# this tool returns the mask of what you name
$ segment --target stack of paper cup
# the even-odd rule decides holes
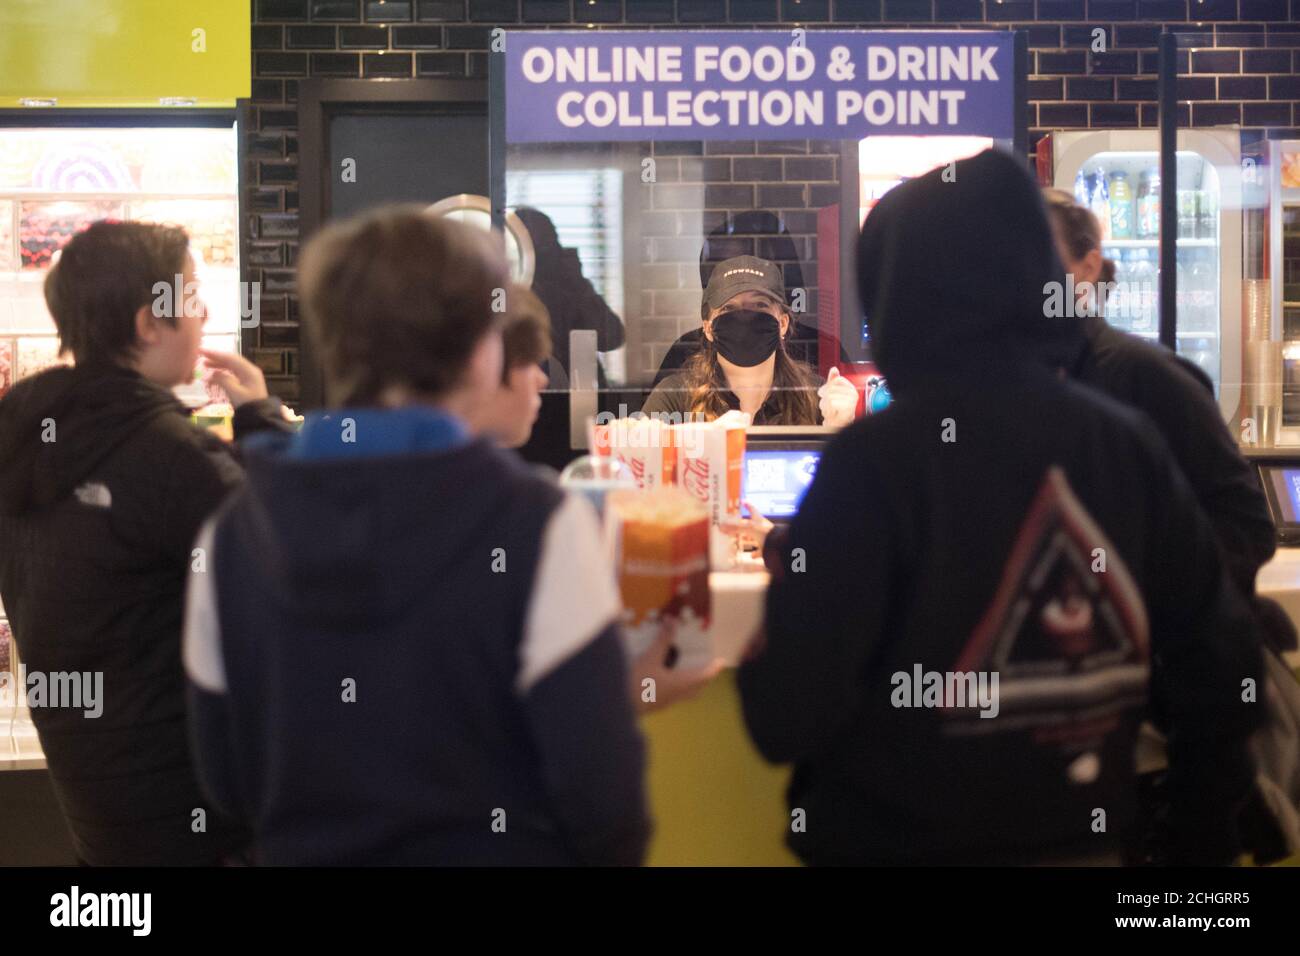
[[[1266,447],[1275,445],[1281,416],[1282,394],[1282,343],[1272,336],[1271,287],[1268,279],[1245,279],[1242,286],[1244,318],[1247,333],[1244,347],[1243,418],[1240,435],[1244,444]]]
[[[714,570],[726,570],[733,566],[735,558],[735,540],[718,527],[726,517],[738,517],[740,512],[746,429],[750,423],[750,416],[738,411],[731,411],[710,422],[673,425],[677,455],[677,483],[690,495],[704,504],[710,517],[710,564]]]
[[[651,489],[673,484],[676,457],[671,427],[656,419],[646,418],[617,419],[602,425],[591,424],[591,450],[596,456],[611,456],[629,467],[638,488]]]

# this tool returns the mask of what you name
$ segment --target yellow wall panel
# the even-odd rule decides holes
[[[652,866],[795,866],[799,862],[783,843],[791,822],[785,796],[791,768],[768,765],[755,749],[744,726],[734,670],[726,670],[694,699],[678,703],[643,718],[642,727],[648,746],[648,791],[655,827],[646,863]]]
[[[235,99],[250,94],[250,0],[0,0],[0,108],[19,107],[21,98],[57,98],[59,107],[157,107],[163,97],[194,98],[197,106],[233,106]]]

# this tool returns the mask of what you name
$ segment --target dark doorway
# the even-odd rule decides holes
[[[304,243],[323,223],[391,202],[433,203],[448,196],[464,193],[488,195],[488,121],[487,82],[479,80],[412,80],[384,81],[307,79],[299,84],[300,205],[301,239]],[[301,336],[301,397],[305,408],[320,408],[324,399],[320,368],[308,336]],[[351,160],[356,180],[344,176],[346,160]]]

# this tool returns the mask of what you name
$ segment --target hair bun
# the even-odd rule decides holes
[[[1117,273],[1117,267],[1115,261],[1109,258],[1103,258],[1101,266],[1099,281],[1103,283],[1109,283],[1114,281]]]

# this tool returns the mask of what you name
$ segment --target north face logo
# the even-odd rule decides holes
[[[112,496],[107,486],[98,482],[88,482],[74,488],[74,494],[78,501],[84,505],[104,509],[111,508]]]
[[[985,723],[1037,726],[1114,714],[1145,702],[1149,677],[1148,621],[1141,593],[1121,558],[1071,489],[1061,468],[1050,468],[1016,536],[992,600],[952,668],[957,672],[997,672],[1000,676],[1000,704],[1002,717],[1021,719]],[[1106,555],[1102,570],[1094,570],[1098,553]],[[960,710],[948,710],[949,717],[972,716]]]

